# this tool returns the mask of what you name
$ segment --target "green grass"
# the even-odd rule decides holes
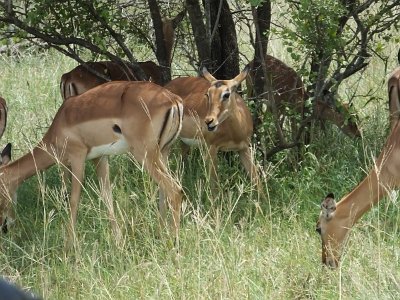
[[[372,162],[372,157],[379,153],[387,133],[386,101],[360,106],[364,136],[362,140],[355,141],[344,136],[334,128],[329,127],[310,148],[298,172],[289,171],[283,163],[273,163],[265,168],[268,180],[263,182],[267,198],[259,201],[243,171],[235,162],[231,167],[221,158],[221,194],[216,200],[212,198],[205,170],[205,164],[199,151],[193,151],[183,170],[178,148],[171,156],[171,166],[182,179],[185,192],[179,250],[173,248],[165,233],[159,229],[157,218],[157,190],[147,174],[143,174],[126,155],[111,158],[113,192],[118,219],[124,233],[123,245],[116,246],[107,220],[106,208],[100,199],[93,168],[89,163],[78,215],[78,248],[67,255],[64,250],[65,225],[68,219],[65,192],[56,166],[26,181],[19,190],[17,209],[18,221],[9,234],[1,236],[0,273],[24,287],[35,291],[46,299],[302,299],[398,299],[400,295],[400,267],[399,206],[397,194],[393,194],[361,219],[353,231],[340,268],[334,272],[322,267],[320,261],[320,240],[314,229],[321,199],[329,192],[334,192],[338,199],[348,192],[362,179]],[[0,93],[7,101],[9,108],[8,126],[1,143],[12,142],[14,146],[14,159],[21,156],[39,141],[61,103],[58,87],[60,75],[75,65],[55,52],[21,56],[18,60],[0,57]],[[371,85],[381,83],[380,88],[372,86],[383,100],[386,95],[385,84],[370,77],[383,73],[374,71],[364,79]]]

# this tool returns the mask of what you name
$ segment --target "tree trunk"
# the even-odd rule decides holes
[[[211,34],[210,38],[211,42],[211,60],[214,66],[214,76],[219,79],[232,79],[240,72],[239,63],[239,54],[237,42],[237,38],[235,26],[229,6],[226,0],[208,0],[210,9],[209,16],[210,14],[210,30]]]
[[[267,83],[268,71],[265,64],[265,59],[267,51],[270,27],[271,19],[271,5],[270,1],[265,1],[258,7],[253,9],[253,17],[255,24],[256,36],[255,45],[255,53],[252,67],[254,71],[253,86],[253,92],[256,97],[265,93],[268,93],[268,87]],[[262,124],[261,109],[262,103],[256,100],[256,109],[254,113],[254,124],[255,130],[257,133],[257,128]]]
[[[156,0],[148,0],[149,7],[152,20],[155,32],[156,44],[156,56],[160,66],[162,74],[162,79],[163,83],[167,83],[171,80],[170,57],[168,50],[166,46],[164,32],[163,28],[163,23],[160,11],[158,4]]]
[[[186,3],[190,21],[193,32],[194,37],[199,58],[200,62],[200,65],[205,66],[209,69],[211,66],[211,59],[210,61],[211,54],[209,38],[207,34],[206,27],[203,21],[203,14],[200,5],[199,0],[186,0]]]

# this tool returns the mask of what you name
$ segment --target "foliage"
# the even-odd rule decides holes
[[[335,93],[342,81],[363,69],[369,64],[369,58],[373,53],[383,58],[386,54],[383,50],[382,43],[398,38],[400,19],[400,5],[397,0],[373,1],[356,1],[350,0],[346,1],[322,0],[302,0],[297,2],[288,1],[288,11],[281,15],[290,25],[282,27],[279,32],[283,37],[287,50],[295,61],[301,61],[302,69],[302,74],[309,76],[310,90],[315,97],[321,97],[324,90],[329,90]]]
[[[79,57],[79,52],[86,48],[94,55],[100,55],[110,56],[109,49],[114,49],[113,55],[130,60],[132,54],[124,43],[128,34],[137,37],[139,42],[149,42],[147,36],[143,33],[150,31],[149,25],[150,21],[143,7],[137,6],[124,6],[118,2],[110,0],[106,1],[56,1],[40,0],[32,2],[23,2],[21,6],[14,5],[8,12],[3,1],[1,21],[5,24],[14,23],[13,32],[5,31],[4,37],[11,35],[17,38],[40,38],[64,53],[74,58]],[[137,24],[127,21],[133,17],[138,20]],[[7,30],[7,26],[2,29]]]

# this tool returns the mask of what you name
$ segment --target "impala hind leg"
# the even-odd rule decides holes
[[[162,224],[166,224],[166,210],[167,204],[172,210],[172,214],[171,229],[174,236],[177,240],[179,234],[180,216],[182,197],[181,187],[179,185],[169,172],[167,166],[164,162],[166,158],[167,153],[164,153],[164,156],[160,154],[160,150],[151,150],[153,151],[148,150],[147,153],[142,153],[132,150],[132,153],[137,160],[143,163],[144,167],[152,178],[160,188],[160,197],[159,201],[160,213],[160,219]]]
[[[121,241],[122,236],[121,231],[116,220],[115,214],[114,212],[113,201],[111,185],[109,175],[109,165],[107,156],[101,156],[103,157],[96,158],[91,161],[95,164],[96,172],[98,178],[100,187],[101,197],[106,205],[108,212],[108,216],[110,221],[111,229],[117,243]]]

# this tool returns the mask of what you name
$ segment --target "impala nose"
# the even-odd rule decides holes
[[[209,131],[214,131],[216,127],[216,125],[213,126],[212,123],[213,125],[214,119],[212,118],[207,118],[206,117],[205,122]]]

